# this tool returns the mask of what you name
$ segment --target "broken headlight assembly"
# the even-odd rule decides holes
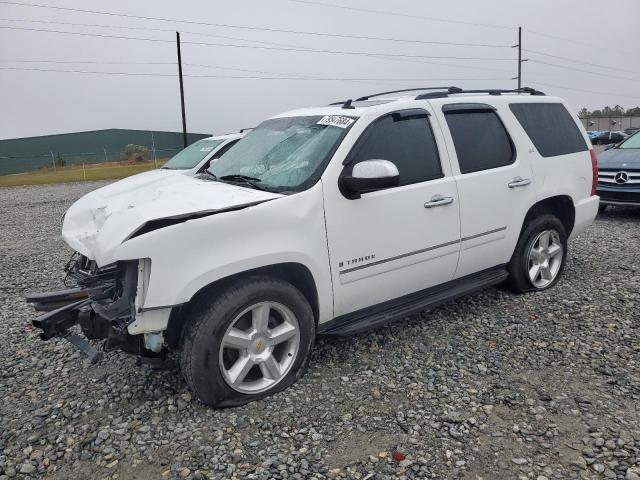
[[[40,338],[45,341],[55,337],[65,338],[76,346],[94,362],[99,359],[100,353],[86,340],[70,329],[79,324],[87,339],[105,339],[105,349],[117,348],[140,355],[155,356],[154,352],[145,352],[142,335],[129,335],[126,328],[135,320],[137,308],[141,308],[149,277],[150,259],[121,261],[101,267],[97,266],[96,262],[81,255],[74,255],[65,268],[65,285],[74,285],[62,290],[26,295],[26,299],[37,311],[46,312],[32,321],[35,327],[41,329]]]

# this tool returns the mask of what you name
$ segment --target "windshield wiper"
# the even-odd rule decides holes
[[[228,175],[224,175],[220,177],[216,177],[217,180],[241,183],[248,185],[258,190],[267,190],[267,188],[261,186],[256,183],[261,182],[261,179],[254,177],[249,176],[240,174],[230,174]]]

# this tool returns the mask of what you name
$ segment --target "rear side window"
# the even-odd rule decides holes
[[[352,166],[365,160],[378,159],[388,160],[394,163],[398,169],[400,176],[400,185],[406,185],[443,177],[436,144],[426,111],[418,109],[413,109],[386,115],[375,121],[365,132],[348,161]]]
[[[479,111],[465,110],[445,112],[445,116],[453,140],[461,173],[468,173],[495,168],[511,164],[515,159],[515,150],[512,142],[499,117],[494,111],[488,110]]]
[[[509,107],[528,135],[541,156],[550,157],[585,151],[589,148],[571,115],[561,103],[512,103]]]

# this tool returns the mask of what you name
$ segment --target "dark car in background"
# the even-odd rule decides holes
[[[624,130],[624,133],[627,135],[632,135],[637,132],[640,131],[640,127],[632,127]]]
[[[602,131],[590,137],[591,141],[593,145],[601,145],[616,144],[623,141],[627,136],[624,132],[618,131]]]
[[[600,197],[600,211],[604,210],[609,205],[629,205],[640,206],[640,132],[636,132],[620,144],[610,148],[598,155],[598,176],[597,193]]]

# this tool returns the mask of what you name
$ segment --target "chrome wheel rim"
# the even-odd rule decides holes
[[[261,302],[250,306],[235,317],[222,338],[219,355],[220,368],[224,379],[228,386],[241,393],[253,394],[265,391],[273,387],[286,376],[296,359],[300,344],[300,330],[298,320],[289,308],[277,302]]]
[[[563,247],[558,232],[552,229],[543,231],[532,242],[528,257],[528,271],[529,279],[533,286],[537,288],[544,288],[552,283],[559,273],[563,258]]]

